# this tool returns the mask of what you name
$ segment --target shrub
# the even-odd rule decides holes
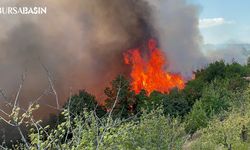
[[[228,90],[227,88],[228,86],[228,82],[223,80],[221,81],[215,80],[203,90],[202,96],[199,101],[195,103],[192,109],[192,110],[186,118],[186,131],[189,133],[193,133],[197,130],[207,126],[209,120],[213,118],[214,116],[224,112],[225,111],[229,111],[230,107],[231,107],[232,101],[234,94],[233,92]]]
[[[38,149],[36,148],[45,149],[180,149],[184,141],[184,131],[178,119],[171,119],[163,115],[163,112],[160,108],[149,113],[142,114],[141,118],[134,118],[130,121],[126,120],[116,119],[108,118],[110,117],[100,118],[96,117],[94,113],[83,112],[85,119],[83,120],[77,116],[72,122],[68,118],[70,114],[66,109],[63,113],[66,121],[58,125],[57,128],[47,132],[46,129],[40,129],[39,133],[32,130],[30,135],[31,145],[31,149]],[[67,138],[70,132],[73,137]]]

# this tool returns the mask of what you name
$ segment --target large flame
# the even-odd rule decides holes
[[[184,88],[185,84],[184,80],[181,75],[168,72],[164,69],[167,63],[164,53],[158,48],[157,47],[157,43],[154,39],[150,39],[148,42],[148,46],[147,50],[149,51],[145,57],[142,56],[141,51],[139,48],[135,49],[128,50],[128,51],[124,53],[124,62],[132,66],[131,76],[132,80],[132,87],[135,92],[138,93],[143,89],[147,91],[149,95],[152,91],[158,91],[164,93],[164,92],[168,93],[171,89],[175,88],[182,89]]]

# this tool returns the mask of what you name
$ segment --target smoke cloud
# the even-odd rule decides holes
[[[187,77],[191,77],[192,71],[200,67],[202,63],[207,63],[207,59],[203,55],[201,48],[202,42],[202,38],[200,34],[198,26],[199,14],[199,9],[196,5],[187,4],[187,2],[183,0],[176,0],[156,1],[152,1],[148,0],[153,6],[153,20],[155,28],[158,32],[161,48],[165,50],[169,61],[169,66],[172,72],[180,72]]]
[[[208,60],[201,51],[202,39],[199,32],[198,23],[199,8],[195,5],[189,4],[184,0],[91,0],[64,0],[56,1],[46,0],[42,1],[26,0],[14,0],[10,1],[0,1],[1,6],[47,6],[47,14],[39,16],[37,15],[0,15],[0,21],[0,88],[7,91],[7,95],[12,96],[16,93],[20,79],[21,74],[26,71],[27,75],[21,96],[20,103],[26,103],[32,100],[42,93],[49,85],[46,72],[41,65],[46,66],[52,75],[55,83],[55,87],[58,92],[61,105],[65,102],[70,92],[70,88],[74,92],[80,89],[86,89],[97,96],[101,101],[103,98],[103,90],[114,77],[119,74],[128,74],[129,70],[128,66],[124,65],[122,53],[128,49],[142,46],[151,37],[156,38],[159,42],[161,49],[165,50],[168,60],[168,66],[171,71],[181,73],[187,77],[191,75],[192,71],[204,65]],[[55,105],[55,101],[51,101],[49,97],[43,100],[50,105]]]
[[[217,45],[213,45],[209,44],[211,45],[206,45],[202,48],[205,50],[203,50],[206,56],[209,60],[210,61],[223,60],[227,63],[237,62],[241,64],[246,64],[247,60],[247,59],[250,55],[250,45],[248,44],[227,44]]]
[[[149,6],[146,2],[133,0],[128,1],[120,0],[109,0],[105,1],[95,0],[91,1],[83,0],[78,0],[73,2],[68,0],[63,0],[59,2],[26,0],[21,2],[17,0],[13,4],[13,1],[3,4],[7,6],[47,6],[48,14],[41,16],[0,16],[1,21],[0,25],[1,31],[0,43],[1,51],[0,69],[1,75],[0,84],[2,89],[8,91],[10,95],[15,92],[18,85],[18,80],[23,71],[27,70],[27,77],[25,81],[25,88],[22,93],[22,99],[32,99],[40,93],[48,86],[46,71],[41,67],[41,64],[45,65],[52,74],[55,80],[56,87],[63,103],[69,95],[69,90],[71,87],[74,91],[85,88],[98,96],[102,96],[104,87],[118,74],[126,72],[126,68],[123,64],[122,57],[122,51],[126,50],[135,46],[139,43],[141,43],[151,35],[150,22],[150,10]]]

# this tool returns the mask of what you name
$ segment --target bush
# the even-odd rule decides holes
[[[228,82],[223,80],[221,81],[215,80],[209,85],[205,88],[204,89],[201,97],[199,101],[195,103],[192,110],[186,118],[186,131],[189,133],[193,133],[197,130],[207,126],[209,120],[213,118],[214,116],[224,112],[225,111],[229,111],[230,107],[231,107],[232,101],[234,94],[233,92],[228,90],[227,88],[228,86]]]
[[[130,121],[117,119],[113,120],[112,118],[99,118],[95,116],[93,112],[89,113],[84,111],[84,120],[78,117],[74,118],[74,120],[67,119],[70,114],[66,109],[63,113],[66,121],[58,125],[57,128],[47,132],[43,129],[39,130],[39,133],[32,131],[30,135],[31,143],[31,149],[41,148],[42,149],[111,149],[180,149],[184,141],[184,135],[183,128],[177,119],[171,119],[163,115],[163,112],[160,108],[149,113],[142,114],[141,118],[134,118]],[[69,140],[68,136],[69,130],[72,136]]]
[[[202,102],[200,100],[198,103],[197,101],[195,105],[194,105],[192,110],[188,115],[186,119],[186,123],[185,128],[186,133],[192,134],[196,132],[198,130],[207,126],[209,119],[207,116],[206,112],[205,111],[202,106]]]
[[[224,117],[221,117],[217,115],[214,119],[209,122],[207,127],[200,130],[201,132],[201,137],[194,141],[193,142],[192,146],[191,144],[192,149],[202,150],[225,149],[233,150],[232,149],[248,150],[250,146],[249,132],[250,126],[250,93],[250,87],[248,87],[245,91],[241,93],[240,102],[238,102],[242,105],[238,105],[234,106],[232,111],[227,113]]]
[[[189,112],[191,108],[189,107],[188,102],[185,96],[182,91],[180,91],[177,89],[173,89],[169,94],[164,96],[163,101],[163,106],[164,112],[167,116],[168,115],[176,117],[183,117]]]
[[[102,116],[107,113],[104,110],[97,102],[94,96],[90,94],[84,90],[80,90],[78,94],[74,95],[73,96],[69,98],[68,102],[65,104],[64,108],[66,109],[70,109],[72,114],[77,115],[83,115],[81,114],[85,111],[95,111],[100,118]]]
[[[249,141],[243,141],[242,136],[243,130],[249,128],[250,119],[249,116],[242,116],[241,114],[237,113],[231,113],[227,118],[223,120],[219,119],[216,119],[210,122],[207,128],[205,128],[202,130],[202,135],[198,140],[193,143],[192,148],[193,149],[202,150],[206,149],[210,150],[222,148],[220,149],[235,149],[248,150],[250,145]],[[247,128],[245,127],[248,126]]]

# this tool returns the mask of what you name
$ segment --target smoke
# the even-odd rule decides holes
[[[56,1],[46,0],[42,1],[26,0],[22,1],[18,0],[0,1],[1,6],[47,6],[47,14],[39,16],[37,15],[0,15],[0,21],[0,88],[5,90],[9,96],[15,95],[20,81],[20,77],[23,72],[27,72],[27,77],[25,81],[21,96],[20,103],[26,103],[32,100],[42,93],[48,86],[47,74],[41,65],[46,66],[52,75],[54,80],[55,86],[60,98],[60,105],[65,102],[71,90],[75,92],[80,89],[86,89],[97,96],[101,101],[103,98],[103,90],[116,75],[121,74],[127,74],[129,70],[128,66],[124,65],[122,53],[128,49],[134,48],[143,45],[148,39],[152,37],[157,39],[161,48],[166,51],[168,61],[169,69],[174,72],[179,72],[186,76],[190,76],[193,70],[206,64],[208,60],[203,54],[201,50],[202,38],[199,31],[198,24],[199,7],[189,4],[184,0],[91,0],[64,0]],[[43,100],[52,105],[56,102],[47,98]]]
[[[196,5],[189,4],[184,0],[174,0],[156,1],[152,1],[148,0],[153,6],[153,20],[155,28],[158,32],[161,48],[165,50],[168,58],[169,64],[171,71],[176,72],[181,72],[184,76],[189,77],[192,75],[192,71],[200,67],[202,63],[207,63],[207,59],[206,59],[201,51],[202,42],[202,38],[200,34],[198,26],[199,14],[199,9]]]
[[[221,45],[205,45],[203,48],[206,56],[209,60],[210,61],[223,60],[227,63],[237,62],[241,64],[246,64],[247,60],[247,59],[250,55],[250,45],[248,44],[225,44]]]
[[[43,91],[48,85],[47,76],[41,64],[45,65],[52,74],[55,80],[56,89],[58,90],[61,98],[61,104],[65,101],[67,96],[69,96],[70,88],[74,91],[85,88],[98,96],[102,96],[103,90],[114,77],[118,74],[126,72],[123,64],[121,52],[133,47],[147,39],[151,35],[150,22],[150,10],[147,2],[132,0],[128,1],[120,0],[105,0],[107,1],[94,0],[90,1],[86,0],[77,0],[73,2],[68,0],[63,0],[59,2],[26,0],[21,2],[17,0],[9,2],[5,1],[3,5],[10,6],[47,6],[48,14],[41,16],[18,16],[4,15],[0,16],[1,21],[0,26],[1,30],[0,45],[1,49],[0,52],[0,67],[1,77],[0,82],[1,88],[9,92],[8,95],[14,94],[18,86],[20,75],[27,69],[27,77],[25,81],[25,88],[22,92],[22,100],[27,101],[33,99]]]
[[[1,1],[0,6],[46,6],[48,11],[46,15],[38,16],[27,15],[29,16],[0,15],[0,89],[5,89],[7,97],[14,99],[20,83],[22,73],[26,72],[27,77],[25,79],[23,88],[20,95],[19,104],[26,108],[28,103],[37,99],[49,85],[47,74],[42,65],[46,67],[52,75],[61,105],[66,101],[71,91],[75,92],[81,89],[86,89],[97,96],[99,100],[103,100],[103,90],[116,75],[126,73],[128,68],[123,63],[122,52],[130,48],[137,46],[150,37],[153,32],[150,23],[151,18],[149,5],[145,1],[131,0],[126,1],[124,0],[64,0],[56,1],[46,0],[42,1],[26,0],[13,0],[11,1]],[[40,99],[41,108],[37,112],[38,118],[43,118],[53,111],[44,104],[56,106],[53,95]],[[14,139],[16,130],[6,128],[6,139]],[[2,97],[0,97],[0,108],[6,110]]]
[[[52,75],[56,90],[59,95],[60,105],[64,104],[71,91],[75,92],[81,89],[85,89],[97,96],[100,101],[104,99],[103,94],[103,90],[116,75],[121,74],[128,74],[130,70],[123,62],[122,53],[129,49],[143,46],[149,38],[153,38],[157,39],[162,50],[166,51],[168,62],[168,66],[171,71],[181,73],[187,78],[191,75],[193,70],[203,66],[207,63],[215,58],[226,58],[230,61],[233,55],[242,60],[244,59],[239,51],[212,51],[204,55],[201,50],[202,42],[198,26],[199,9],[197,6],[189,4],[184,0],[73,0],[62,0],[58,1],[46,0],[41,1],[37,0],[12,0],[10,1],[0,1],[1,7],[8,6],[47,6],[47,15],[0,15],[0,89],[6,90],[6,95],[13,99],[20,83],[22,73],[26,72],[27,77],[25,78],[24,87],[21,92],[19,103],[25,107],[31,101],[33,101],[47,89],[49,85],[47,73],[42,66],[43,64],[47,68]],[[42,118],[48,115],[53,110],[48,110],[48,106],[38,110],[38,115]],[[43,97],[41,101],[46,104],[56,106],[53,96]],[[12,128],[7,130],[6,139],[12,139],[18,136],[11,136],[16,133]],[[6,107],[3,102],[3,97],[0,97],[0,108],[3,109]]]

